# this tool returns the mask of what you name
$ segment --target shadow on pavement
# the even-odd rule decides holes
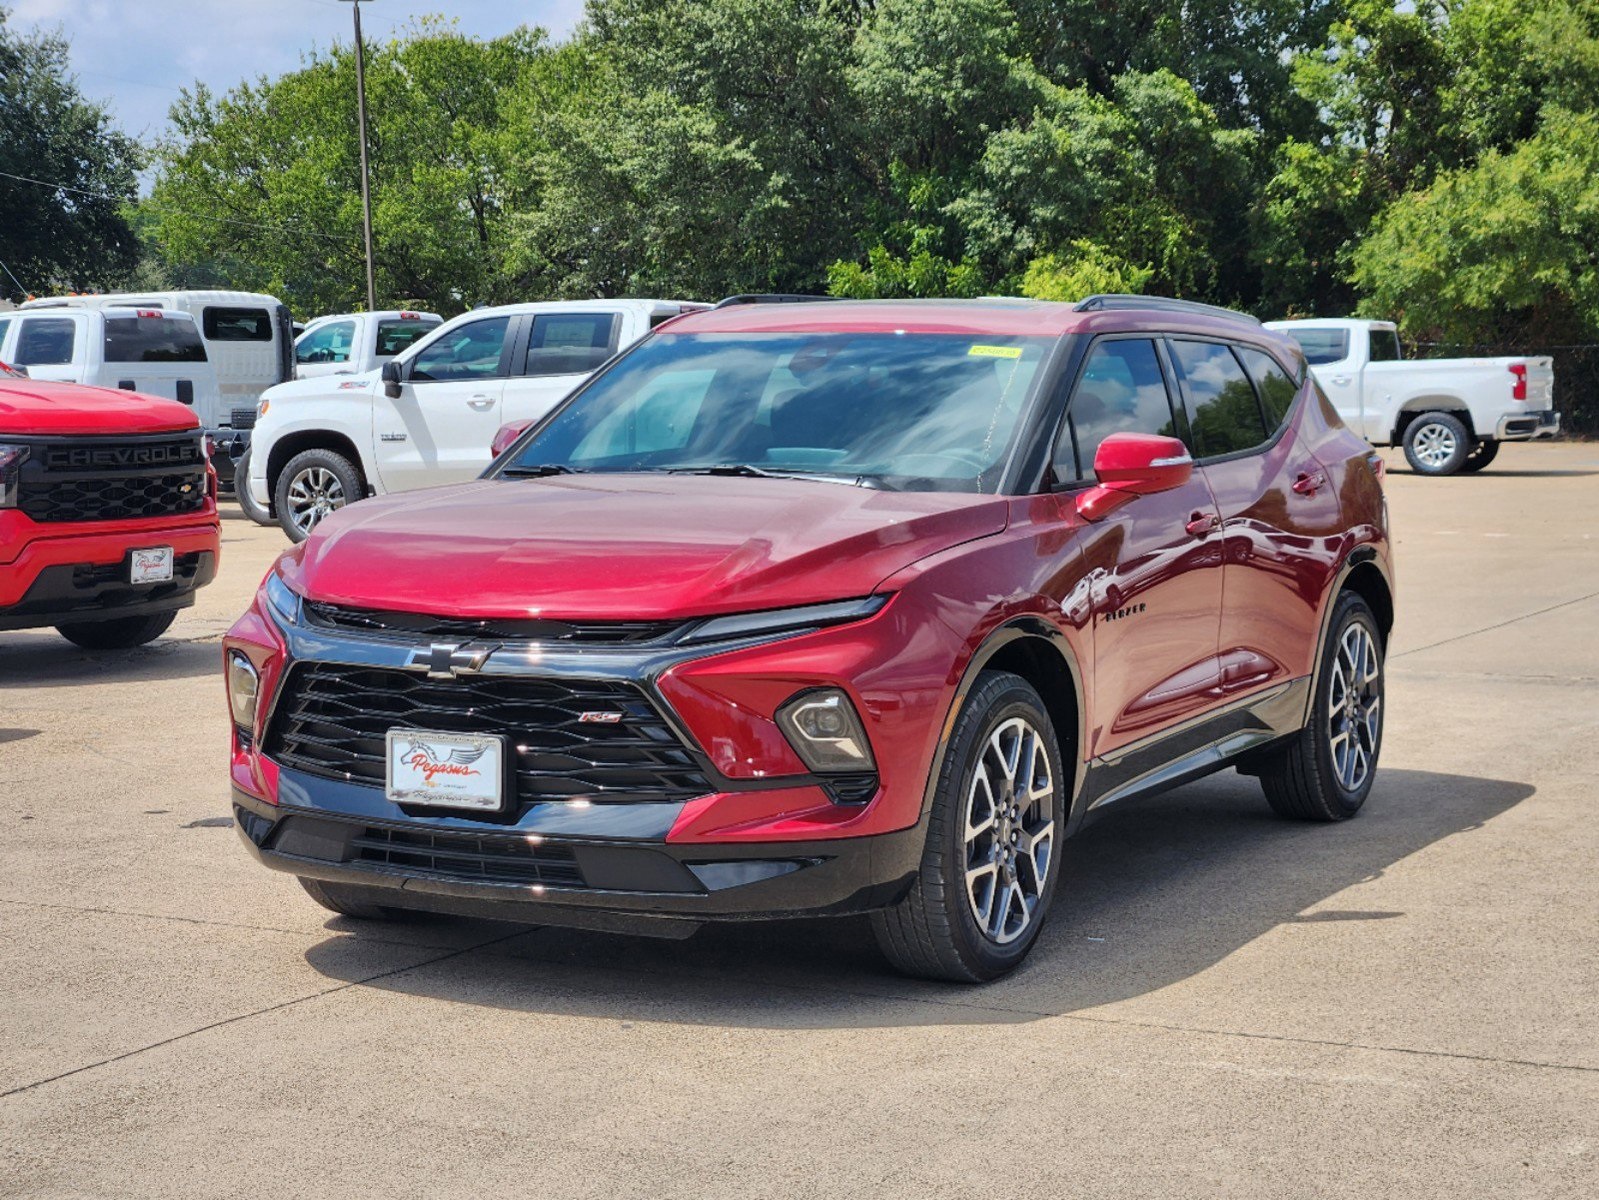
[[[0,692],[9,687],[66,687],[105,683],[161,681],[211,675],[221,679],[221,650],[218,641],[182,641],[162,638],[148,645],[127,650],[89,651],[74,645],[50,630],[20,634],[0,634]]]
[[[1531,786],[1516,782],[1403,770],[1384,770],[1361,816],[1336,826],[1280,821],[1269,812],[1254,781],[1228,773],[1103,817],[1067,845],[1055,912],[1026,965],[1008,978],[976,989],[901,979],[883,963],[862,920],[818,920],[746,925],[708,925],[686,942],[545,929],[365,985],[399,993],[510,1010],[713,1025],[813,1028],[1023,1021],[1091,1008],[1151,992],[1195,975],[1281,924],[1394,920],[1406,914],[1348,908],[1307,911],[1435,842],[1477,828],[1534,793]],[[356,952],[359,924],[337,919],[327,928],[352,931],[311,946],[305,958],[330,979],[358,981],[368,960]]]

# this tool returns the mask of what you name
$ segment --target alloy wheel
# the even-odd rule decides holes
[[[968,790],[964,820],[965,886],[971,911],[985,937],[998,944],[1009,944],[1024,934],[1035,919],[1050,870],[1055,842],[1055,786],[1044,736],[1027,719],[1015,717],[1001,723],[990,736],[977,763]]]
[[[1346,792],[1355,792],[1364,785],[1375,763],[1381,727],[1381,664],[1375,641],[1367,627],[1359,622],[1349,625],[1342,637],[1330,676],[1328,701],[1330,746],[1334,771],[1340,785]]]
[[[1416,432],[1412,440],[1415,457],[1431,468],[1439,468],[1448,463],[1457,451],[1458,445],[1454,432],[1444,425],[1429,423]]]
[[[308,466],[296,474],[291,480],[287,490],[287,496],[291,519],[297,530],[307,535],[329,513],[345,506],[348,501],[344,488],[335,474],[326,468],[318,466]]]

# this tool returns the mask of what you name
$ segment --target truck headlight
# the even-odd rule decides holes
[[[804,691],[787,702],[776,713],[777,722],[798,755],[812,771],[817,773],[875,771],[875,762],[861,721],[847,694],[835,687]]]
[[[19,484],[22,466],[29,455],[30,447],[26,445],[0,443],[0,509],[17,507]]]
[[[247,731],[253,730],[255,721],[259,689],[259,674],[247,656],[239,651],[229,651],[226,675],[226,682],[231,713],[235,724]]]

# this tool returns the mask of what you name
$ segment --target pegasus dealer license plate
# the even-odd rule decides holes
[[[390,801],[400,804],[478,811],[501,811],[503,804],[505,743],[501,737],[396,729],[387,733],[386,795]]]

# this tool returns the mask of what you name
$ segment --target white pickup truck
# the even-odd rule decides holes
[[[444,321],[435,313],[406,310],[386,310],[367,313],[349,313],[323,316],[312,320],[295,340],[295,378],[304,379],[324,376],[361,374],[381,368],[383,362],[398,355]]]
[[[1412,468],[1422,475],[1444,475],[1481,470],[1492,461],[1501,442],[1552,438],[1559,432],[1559,414],[1553,409],[1553,366],[1549,357],[1521,356],[1491,358],[1403,360],[1396,326],[1390,322],[1352,319],[1318,319],[1268,322],[1265,326],[1293,338],[1303,349],[1313,375],[1346,424],[1376,445],[1401,445]]]
[[[263,395],[247,463],[248,499],[257,519],[276,520],[293,541],[302,541],[326,513],[367,496],[475,479],[491,461],[490,446],[502,424],[535,420],[550,410],[604,362],[666,320],[705,305],[678,301],[627,299],[514,304],[473,310],[447,321],[373,372],[296,380],[270,389]]]

